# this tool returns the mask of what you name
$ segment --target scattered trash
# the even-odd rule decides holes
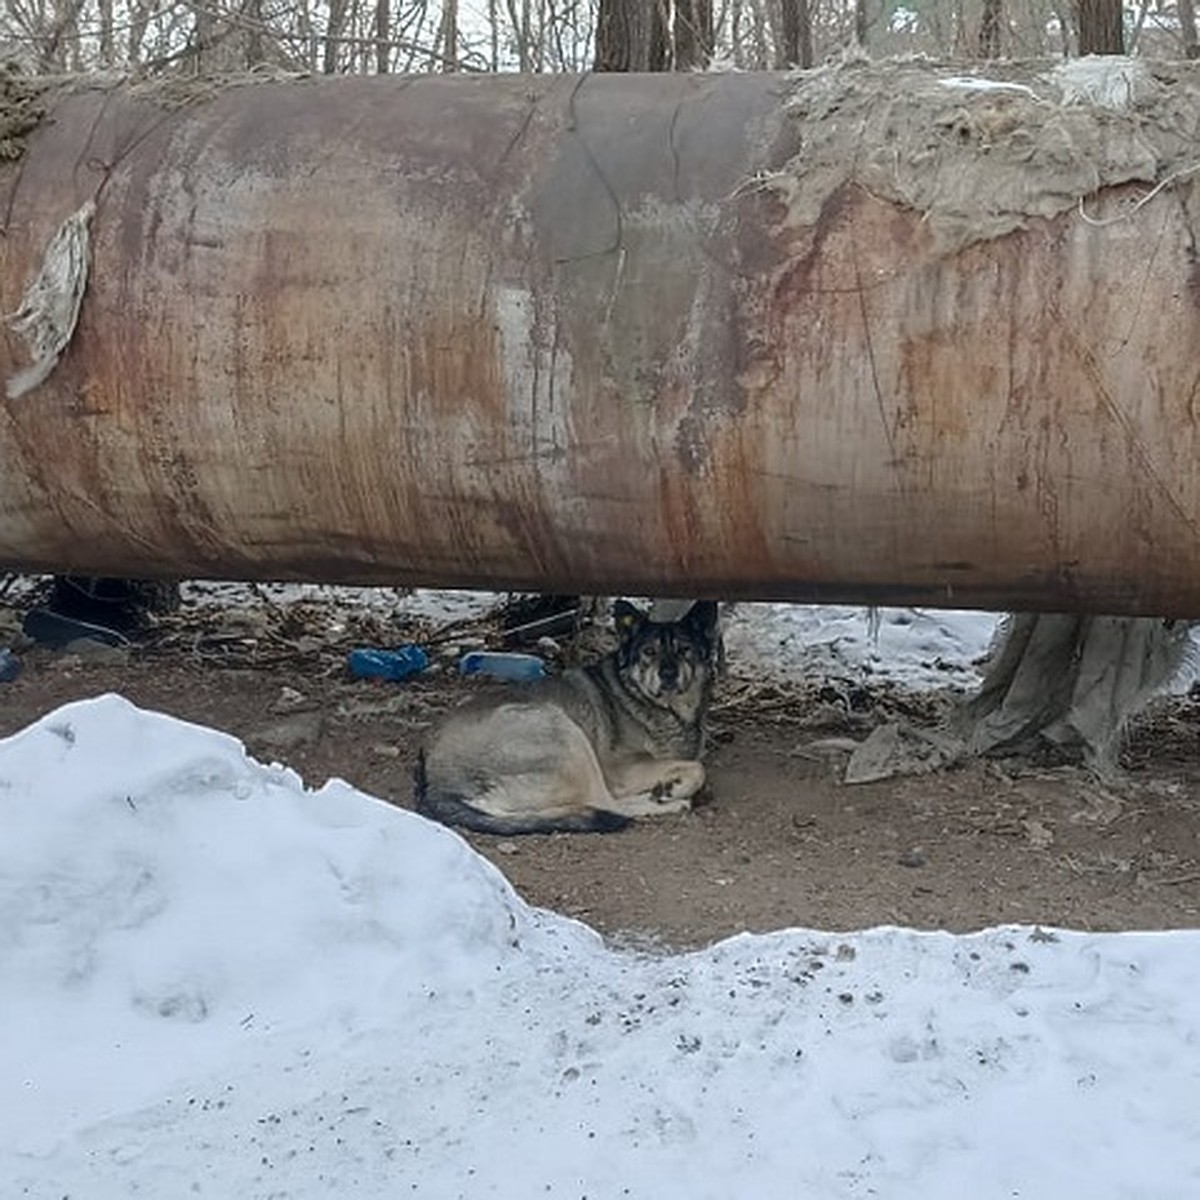
[[[464,676],[482,676],[505,681],[527,682],[544,678],[546,674],[545,662],[536,655],[518,653],[475,651],[464,655],[459,663],[459,672]]]
[[[959,760],[963,752],[961,742],[953,736],[937,730],[917,728],[904,720],[879,726],[853,752],[845,771],[844,782],[851,785],[874,782],[898,776],[921,774],[941,769]]]
[[[1042,821],[1032,818],[1025,818],[1020,823],[1032,848],[1037,850],[1046,849],[1055,841],[1053,830]]]
[[[462,655],[471,651],[486,649],[487,639],[483,637],[464,637],[436,646],[437,654],[448,662],[457,662]]]
[[[419,645],[407,644],[392,650],[372,648],[357,648],[349,651],[347,663],[350,674],[355,678],[365,679],[372,678],[400,681],[422,672],[429,664],[428,655]]]
[[[270,706],[270,712],[277,714],[287,714],[318,706],[319,702],[311,699],[297,689],[284,685],[275,701]]]
[[[535,643],[544,637],[570,634],[577,631],[588,616],[581,596],[538,595],[512,597],[500,611],[505,645],[525,645]]]
[[[19,675],[21,671],[21,662],[8,648],[0,649],[0,682],[6,683],[14,681]]]

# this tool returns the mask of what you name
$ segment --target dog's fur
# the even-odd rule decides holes
[[[450,714],[419,759],[416,776],[417,808],[425,815],[483,832],[506,835],[549,831],[608,832],[623,828],[634,818],[685,810],[704,784],[705,772],[700,759],[719,637],[717,604],[700,601],[678,622],[654,623],[625,601],[618,601],[613,610],[621,640],[618,650],[597,662],[525,688],[520,698],[492,697],[472,702]]]

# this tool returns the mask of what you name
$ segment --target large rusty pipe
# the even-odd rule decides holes
[[[921,213],[857,185],[841,184],[808,216],[789,206],[778,178],[813,131],[784,104],[794,83],[776,74],[698,76],[399,78],[276,81],[188,90],[82,83],[47,94],[48,113],[1,175],[0,306],[13,313],[63,219],[92,199],[90,281],[72,340],[45,383],[4,404],[0,428],[0,567],[43,571],[446,585],[1200,615],[1200,305],[1195,227],[1200,176],[1184,173],[1158,193],[1111,191],[1088,205],[1140,200],[1136,219],[1099,222],[1071,209],[947,249]],[[6,331],[0,370],[6,379],[30,362],[26,346]]]

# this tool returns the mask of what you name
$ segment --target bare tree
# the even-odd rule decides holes
[[[780,36],[776,64],[781,68],[796,67],[811,68],[814,64],[811,12],[809,0],[780,0]]]
[[[375,11],[375,36],[376,40],[375,51],[375,69],[377,73],[384,74],[390,70],[390,60],[391,48],[389,44],[390,24],[390,0],[376,0]]]
[[[1049,53],[1113,53],[1136,46],[1141,53],[1199,58],[1195,0],[1132,0],[1127,27],[1122,29],[1121,0],[475,0],[468,6],[461,0],[0,0],[0,41],[27,71],[110,70],[150,73],[229,71],[271,62],[307,71],[376,73],[442,70],[508,70],[537,71],[705,69],[716,55],[742,69],[808,67],[855,38],[880,53],[1033,57]]]
[[[245,66],[254,67],[267,61],[267,56],[264,38],[264,30],[262,0],[244,0],[242,12],[245,19],[243,34],[245,49]]]
[[[1120,55],[1125,53],[1122,0],[1077,0],[1078,5],[1077,12],[1080,55]]]
[[[1181,31],[1181,39],[1185,58],[1194,60],[1200,57],[1200,45],[1198,45],[1196,18],[1194,0],[1178,0],[1177,8]]]
[[[1001,29],[1003,17],[1002,0],[983,0],[983,7],[979,35],[978,49],[979,57],[985,59],[999,58],[1001,51]]]
[[[329,0],[328,13],[324,43],[324,50],[322,70],[326,74],[334,74],[339,68],[339,51],[349,15],[348,0]]]
[[[713,54],[713,21],[712,0],[674,0],[674,66],[676,70],[701,70],[708,66]]]
[[[521,0],[519,9],[516,0],[505,0],[507,14],[510,25],[514,48],[517,56],[517,69],[522,72],[530,72],[532,63],[530,0]]]
[[[867,0],[855,0],[854,9],[854,39],[857,46],[864,50],[868,48],[868,39],[870,24],[867,11]]]
[[[441,45],[442,67],[445,72],[453,72],[458,70],[458,0],[442,0],[442,25],[439,40]]]
[[[596,48],[594,66],[595,71],[661,71],[666,69],[668,43],[666,13],[663,5],[652,0],[600,0],[596,28]]]
[[[73,67],[72,57],[77,47],[79,18],[85,0],[64,0],[55,4],[47,22],[46,34],[39,47],[38,66],[41,72],[65,71]]]
[[[114,18],[113,0],[98,0],[98,6],[99,28],[98,32],[99,44],[99,66],[103,69],[109,69],[115,65]]]

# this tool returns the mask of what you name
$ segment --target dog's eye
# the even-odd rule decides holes
[[[640,658],[645,661],[650,662],[656,660],[660,653],[658,644],[653,642],[648,642],[643,645],[639,653]]]

